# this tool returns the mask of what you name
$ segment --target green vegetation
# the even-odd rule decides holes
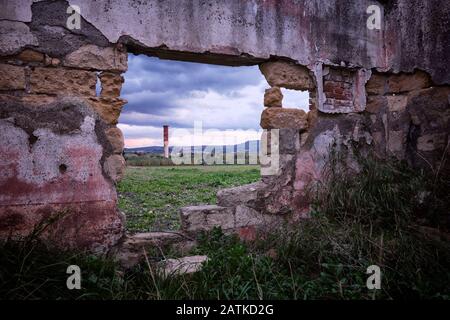
[[[442,233],[448,232],[449,177],[437,172],[431,175],[409,169],[400,163],[381,163],[374,160],[362,160],[360,173],[350,175],[338,160],[330,164],[327,182],[311,191],[315,198],[313,218],[286,229],[266,235],[254,244],[244,244],[235,237],[224,235],[217,229],[199,236],[199,245],[191,254],[208,254],[209,260],[201,271],[191,276],[171,276],[165,279],[151,276],[155,271],[144,264],[123,273],[110,261],[81,254],[56,253],[38,244],[6,242],[0,250],[0,297],[11,299],[61,298],[98,299],[299,299],[450,299],[450,243],[442,237],[436,237],[430,232],[423,233],[421,228]],[[70,263],[80,265],[83,275],[82,290],[65,290],[66,268]],[[381,290],[371,291],[366,288],[367,267],[374,264],[380,266],[382,271]],[[149,253],[151,260],[159,258]]]
[[[243,165],[224,165],[220,166],[188,166],[166,167],[128,167],[124,179],[118,184],[119,200],[119,207],[127,216],[127,229],[132,232],[142,231],[169,230],[177,230],[179,225],[179,209],[184,206],[200,204],[216,204],[216,194],[219,189],[251,183],[257,181],[260,176],[259,166]]]
[[[138,154],[130,153],[124,155],[127,165],[132,166],[172,166],[173,162],[169,159],[165,158],[161,155],[155,154]]]

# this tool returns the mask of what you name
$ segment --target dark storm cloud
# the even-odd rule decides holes
[[[123,90],[124,95],[145,90],[161,92],[171,92],[176,91],[181,95],[186,92],[194,90],[219,90],[223,92],[238,89],[246,85],[256,85],[261,81],[262,77],[257,67],[230,67],[166,60],[162,60],[152,57],[129,55],[129,69],[125,75],[126,79]]]
[[[230,67],[164,60],[152,57],[129,55],[129,68],[125,75],[125,81],[122,91],[122,96],[129,101],[122,113],[120,123],[140,125],[152,125],[159,126],[168,121],[177,126],[181,127],[192,126],[191,120],[186,118],[182,119],[173,118],[173,114],[182,109],[192,109],[198,107],[199,100],[194,98],[197,93],[218,92],[221,96],[229,98],[230,105],[235,105],[234,100],[241,98],[245,95],[240,90],[247,86],[257,86],[264,80],[257,67]],[[144,115],[154,115],[148,118]],[[142,114],[139,118],[136,113]],[[179,102],[183,100],[183,106]],[[211,100],[211,104],[216,103]]]

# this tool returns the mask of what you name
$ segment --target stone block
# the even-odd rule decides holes
[[[122,155],[110,155],[106,160],[103,166],[104,170],[109,177],[115,182],[117,182],[121,180],[123,176],[125,167],[125,161]]]
[[[405,144],[406,142],[406,134],[402,131],[390,131],[388,137],[388,150],[394,154],[398,154],[402,152],[406,146]]]
[[[293,154],[300,150],[300,134],[298,129],[288,129],[284,128],[286,129],[280,129],[278,134],[279,138],[279,150],[280,154]]]
[[[17,57],[19,59],[26,62],[43,62],[45,57],[46,56],[42,53],[30,49],[26,49],[22,51]]]
[[[223,212],[217,213],[207,213],[206,216],[206,226],[208,230],[212,229],[217,226],[217,227],[221,227],[222,230],[233,229],[235,226],[235,220],[234,215],[232,209]]]
[[[407,105],[408,99],[408,97],[404,95],[395,95],[393,96],[387,96],[387,100],[388,110],[391,112],[401,112],[405,111]]]
[[[38,46],[39,44],[37,39],[31,32],[28,26],[24,23],[16,21],[11,21],[1,20],[0,23],[0,55],[11,55],[17,53],[21,50],[26,46]]]
[[[258,192],[263,191],[266,187],[265,183],[259,182],[254,183],[230,188],[222,189],[217,192],[217,202],[219,206],[228,207],[232,207],[241,204],[247,204],[253,202],[257,200]]]
[[[63,63],[66,66],[92,70],[101,70],[118,71],[123,72],[127,70],[127,53],[123,50],[119,50],[118,48],[110,47],[99,47],[95,45],[89,44],[83,46],[66,56]]]
[[[413,74],[405,74],[391,75],[387,80],[387,93],[397,93],[406,92],[410,91],[423,89],[431,86],[431,82],[430,78],[427,73],[420,71]]]
[[[426,134],[417,138],[417,149],[420,151],[432,151],[445,147],[447,134],[445,133],[439,133],[435,134]]]
[[[5,64],[0,64],[0,90],[25,90],[25,70],[23,67]]]
[[[282,103],[283,95],[279,87],[273,87],[265,90],[264,99],[264,106],[269,107],[282,107]]]
[[[105,122],[112,125],[117,125],[118,121],[122,108],[127,102],[126,100],[118,98],[110,98],[94,97],[89,98],[90,103],[95,110]]]
[[[373,114],[377,114],[381,112],[386,109],[387,103],[387,97],[383,96],[368,96],[367,101],[366,107],[366,111]]]
[[[48,105],[54,103],[58,100],[58,98],[54,96],[50,96],[41,94],[32,94],[20,96],[16,96],[5,94],[0,94],[0,101],[5,101],[10,100],[15,102],[13,103],[18,103],[26,105],[30,107],[37,108],[38,108],[44,105]]]
[[[314,87],[314,83],[307,68],[302,66],[287,62],[275,61],[277,62],[267,62],[260,65],[260,69],[269,84],[273,87],[283,87],[288,89],[303,90],[312,90]]]
[[[144,233],[139,233],[132,235],[128,235],[121,243],[118,247],[115,253],[115,258],[123,268],[130,268],[138,264],[144,260],[144,251],[147,251],[153,248],[158,248],[158,250],[163,250],[169,246],[181,243],[186,240],[182,234],[165,232],[148,232]]]
[[[115,127],[106,130],[106,135],[113,149],[113,153],[121,154],[123,150],[124,146],[124,137],[122,132],[119,128]]]
[[[95,96],[96,81],[97,79],[96,73],[82,70],[78,70],[59,68],[36,67],[31,73],[30,80],[30,85],[31,93],[63,95],[69,94],[87,96]]]
[[[232,227],[230,221],[233,220],[234,225],[234,208],[223,207],[215,205],[201,205],[199,206],[192,206],[181,208],[180,213],[181,222],[181,226],[182,230],[189,232],[194,232],[211,230],[215,226],[219,227],[223,227],[223,229],[227,229]],[[207,216],[211,215],[211,217]]]
[[[106,98],[116,98],[120,96],[120,93],[124,79],[120,74],[109,72],[102,72],[99,77],[101,82],[101,87],[102,87],[101,91],[100,96]]]
[[[201,255],[195,256],[189,256],[176,259],[170,259],[164,260],[160,262],[160,267],[162,267],[162,276],[165,277],[177,275],[188,275],[197,272],[201,270],[203,264],[207,262],[208,259],[207,256]]]
[[[308,127],[307,115],[305,111],[300,109],[280,108],[268,108],[263,111],[261,116],[261,120],[260,124],[263,129],[277,129],[288,128],[297,129],[303,131],[307,129]]]
[[[372,75],[366,84],[365,88],[368,95],[383,95],[387,92],[386,83],[387,77],[384,75],[376,74],[372,74]]]
[[[158,246],[163,247],[175,243],[182,241],[185,238],[181,235],[176,233],[168,232],[145,232],[143,233],[138,233],[127,237],[124,242],[122,246],[132,249],[141,250],[142,247],[154,246]]]
[[[238,205],[236,208],[235,218],[236,220],[236,227],[238,228],[242,227],[255,226],[260,226],[265,225],[268,220],[269,219],[265,219],[265,215],[262,214],[254,209],[248,207],[243,205]]]

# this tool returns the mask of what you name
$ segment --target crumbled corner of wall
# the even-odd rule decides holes
[[[265,91],[264,102],[265,108],[261,116],[261,127],[268,130],[263,134],[262,143],[267,145],[269,154],[276,151],[279,155],[279,167],[276,174],[264,175],[266,167],[262,166],[262,180],[266,185],[265,190],[258,195],[259,210],[265,214],[290,217],[296,209],[291,205],[294,192],[295,165],[297,156],[308,135],[310,128],[315,125],[317,114],[316,82],[314,73],[306,67],[294,63],[290,61],[271,61],[260,64],[260,69],[271,87]],[[307,114],[304,110],[283,107],[280,87],[295,90],[308,90],[310,94],[309,106],[310,110]],[[278,151],[272,150],[271,139],[278,139]]]
[[[116,207],[116,196],[113,184],[122,178],[125,164],[122,154],[124,146],[123,134],[116,126],[121,110],[126,101],[120,98],[120,94],[123,78],[121,74],[126,68],[127,53],[123,47],[98,48],[90,45],[91,53],[82,62],[80,67],[66,62],[73,62],[76,56],[70,52],[71,60],[67,60],[65,56],[58,58],[31,48],[24,49],[15,55],[0,57],[0,71],[2,75],[0,79],[0,119],[7,119],[18,130],[27,134],[29,143],[29,152],[34,154],[40,150],[50,153],[52,148],[49,144],[37,150],[34,146],[45,133],[45,139],[55,139],[57,144],[64,140],[79,139],[86,141],[57,152],[64,157],[58,156],[37,160],[36,164],[39,168],[50,163],[49,171],[37,171],[24,178],[30,181],[42,179],[46,181],[54,176],[54,184],[60,186],[60,191],[52,191],[51,184],[45,183],[45,190],[49,190],[48,199],[42,200],[31,181],[28,204],[25,209],[16,205],[14,201],[22,201],[22,196],[17,193],[15,197],[3,199],[5,206],[0,211],[0,215],[22,217],[26,211],[26,216],[15,222],[11,229],[16,233],[26,235],[39,220],[42,214],[57,214],[62,210],[70,210],[70,215],[57,222],[43,237],[67,247],[87,248],[97,252],[105,252],[123,236],[124,221]],[[69,185],[64,183],[65,178],[73,179],[70,192],[62,192]],[[103,89],[97,96],[96,83],[99,78]],[[14,186],[23,181],[10,182],[11,192],[15,192]],[[77,224],[89,226],[81,231],[77,229]],[[76,194],[72,195],[74,188],[81,188]],[[10,202],[15,209],[7,209]],[[58,165],[61,160],[58,173]]]

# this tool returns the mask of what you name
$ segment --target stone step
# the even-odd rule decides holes
[[[242,205],[238,205],[234,207],[224,207],[216,205],[202,205],[200,206],[192,206],[181,208],[180,212],[181,218],[181,227],[183,231],[189,234],[193,234],[200,231],[209,231],[215,227],[219,227],[226,232],[236,230],[240,228],[260,226],[270,226],[280,221],[282,217],[275,215],[271,215],[263,214],[252,208]]]
[[[130,268],[143,261],[144,253],[156,248],[162,251],[167,250],[170,248],[179,248],[182,253],[182,248],[191,246],[191,243],[195,242],[193,239],[182,233],[174,232],[148,232],[146,233],[139,233],[132,235],[128,235],[124,238],[116,249],[115,254],[115,259],[125,268]]]
[[[239,205],[247,205],[254,206],[258,199],[258,193],[262,191],[268,186],[264,183],[260,181],[255,183],[230,188],[222,189],[217,192],[217,205],[225,207],[233,207]]]
[[[215,226],[220,227],[224,230],[235,228],[234,208],[230,207],[225,207],[214,205],[201,205],[199,206],[191,206],[180,208],[181,229],[186,232],[191,233],[210,230]]]
[[[183,275],[192,274],[196,272],[200,271],[204,263],[208,260],[207,256],[203,255],[198,255],[194,256],[188,256],[176,259],[167,259],[160,262],[159,265],[161,271],[161,275],[164,277],[178,275]]]

